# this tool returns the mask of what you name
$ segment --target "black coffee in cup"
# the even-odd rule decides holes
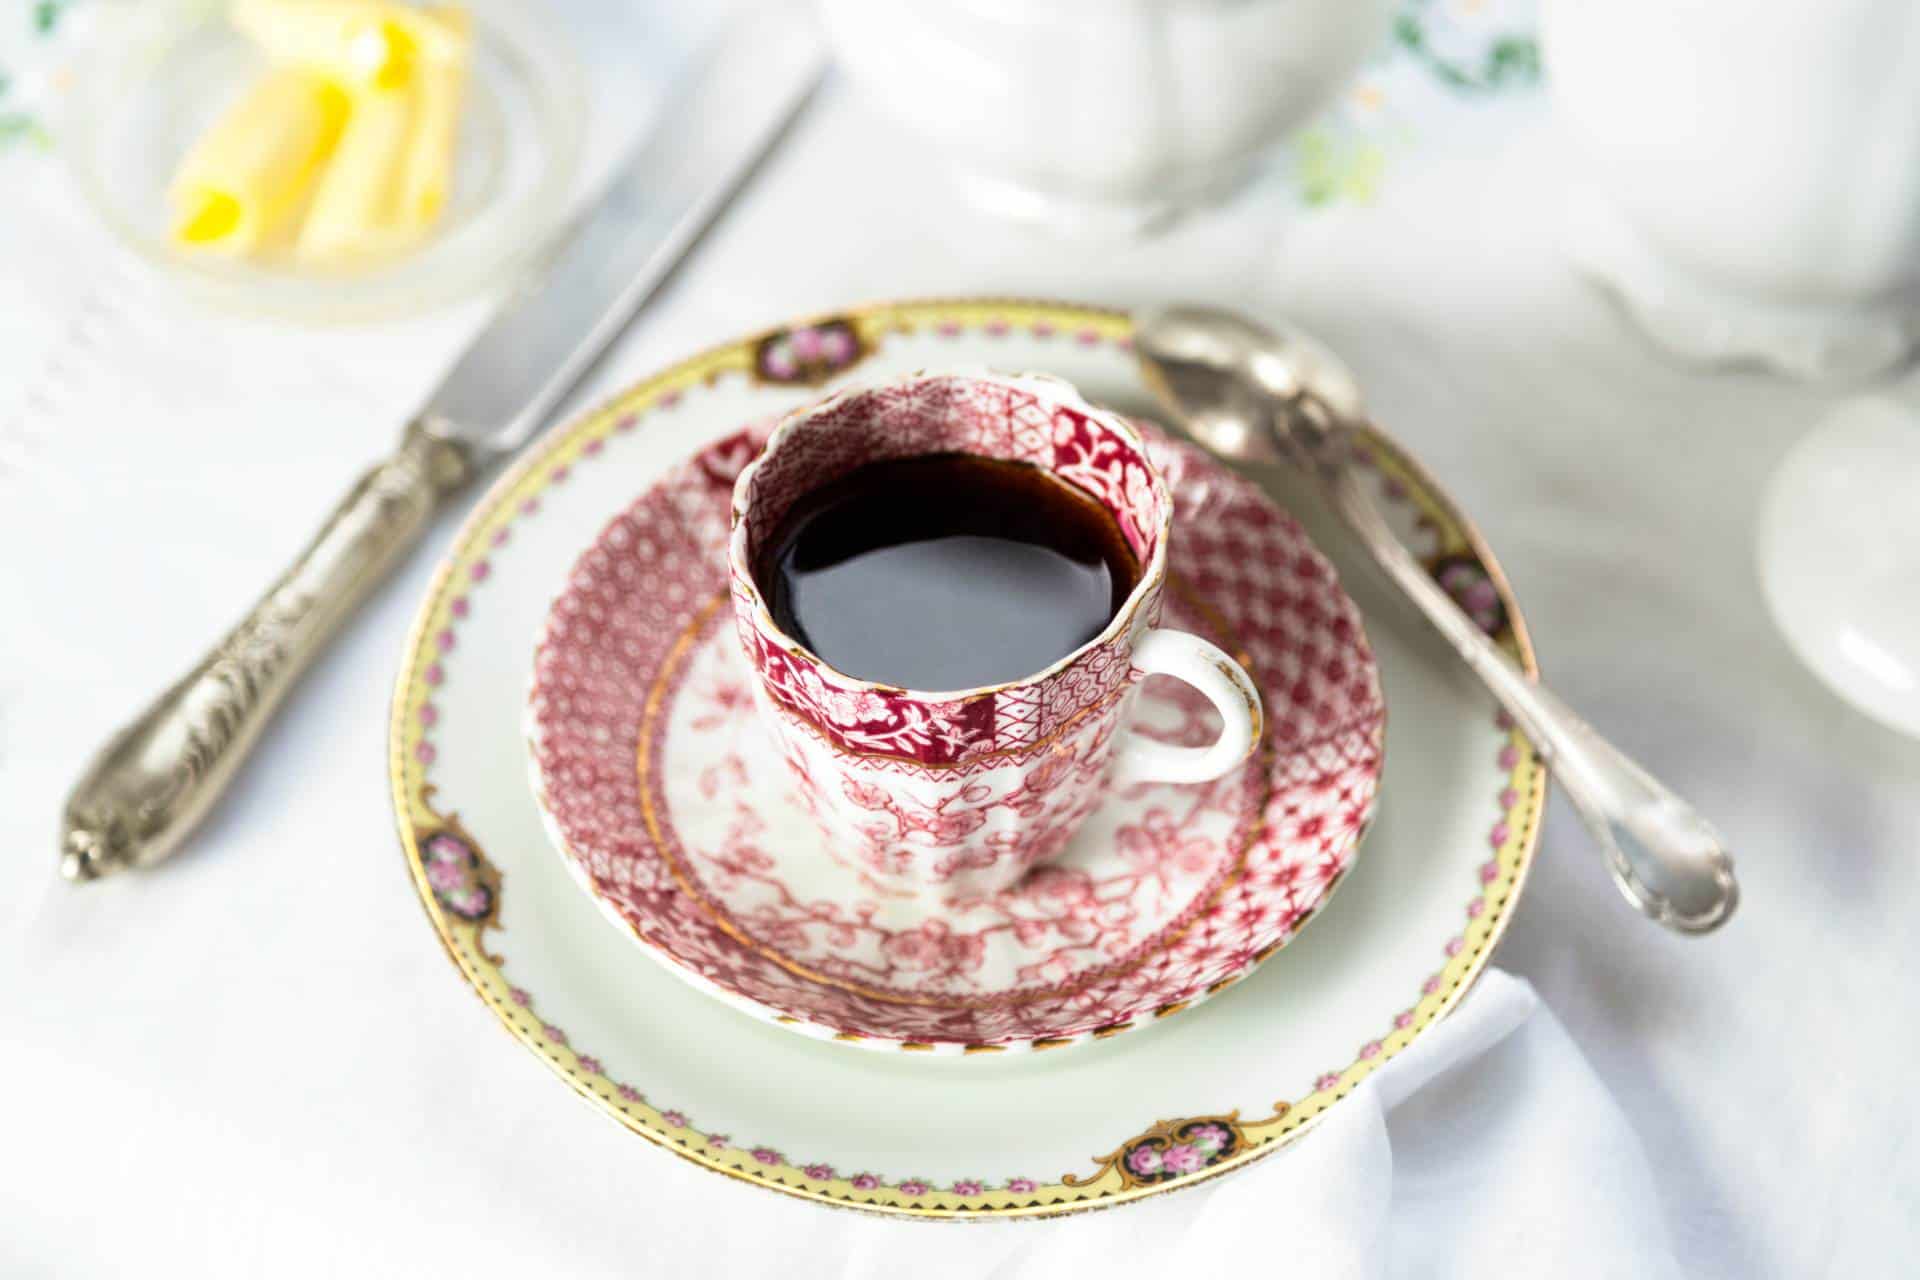
[[[1033,464],[958,452],[868,463],[799,499],[764,545],[753,574],[777,625],[829,665],[854,678],[924,691],[955,691],[1024,678],[1041,671],[1101,633],[1134,588],[1140,566],[1111,511],[1080,489]]]

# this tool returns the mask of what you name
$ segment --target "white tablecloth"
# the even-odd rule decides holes
[[[432,554],[409,563],[296,695],[241,785],[191,850],[161,872],[73,890],[54,879],[57,805],[90,750],[250,601],[411,407],[484,312],[480,302],[388,329],[318,333],[250,324],[198,310],[111,254],[51,165],[16,154],[0,167],[0,870],[0,1274],[495,1274],[544,1258],[549,1272],[651,1271],[689,1231],[742,1272],[800,1274],[839,1219],[700,1175],[572,1104],[458,987],[400,874],[384,792],[383,731],[389,672]],[[1628,1117],[1650,1161],[1664,1229],[1689,1273],[1738,1276],[1905,1275],[1920,1252],[1920,1146],[1909,1089],[1920,1040],[1911,921],[1920,910],[1920,749],[1836,702],[1793,659],[1764,614],[1750,559],[1760,483],[1832,394],[1668,365],[1566,269],[1555,239],[1559,157],[1540,101],[1459,114],[1392,162],[1376,201],[1306,211],[1279,180],[1144,246],[1091,244],[1006,229],[967,209],[937,161],[834,86],[678,281],[574,399],[584,405],[665,360],[786,315],[874,297],[1009,291],[1125,304],[1197,297],[1301,321],[1348,356],[1381,416],[1474,512],[1518,586],[1547,672],[1569,700],[1717,819],[1735,841],[1746,899],[1736,922],[1703,942],[1664,936],[1621,905],[1572,816],[1556,806],[1534,877],[1498,961],[1537,989]],[[609,5],[598,15],[595,154],[605,158],[643,112],[653,71],[686,35]],[[1524,1159],[1562,1174],[1591,1154],[1543,1137]],[[1492,1195],[1482,1207],[1491,1243],[1527,1232]],[[1395,1273],[1453,1272],[1402,1248]]]

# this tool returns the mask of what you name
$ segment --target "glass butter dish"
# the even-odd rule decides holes
[[[263,47],[236,28],[224,3],[102,3],[92,14],[91,38],[74,66],[59,144],[76,184],[107,226],[129,247],[191,291],[221,306],[295,321],[326,324],[392,318],[438,306],[500,279],[539,244],[569,204],[582,124],[581,79],[572,57],[539,25],[533,12],[508,0],[464,0],[467,66],[442,206],[429,227],[392,248],[345,260],[314,262],[290,252],[214,253],[181,244],[172,191],[184,157],[273,65]]]

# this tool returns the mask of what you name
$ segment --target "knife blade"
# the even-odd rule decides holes
[[[486,467],[524,444],[634,314],[652,296],[720,214],[807,100],[827,67],[823,41],[800,4],[780,0],[745,10],[666,98],[659,120],[629,154],[599,198],[562,233],[408,423],[397,451],[364,474],[288,570],[204,660],[107,742],[67,799],[60,838],[60,872],[76,883],[163,860],[177,850],[228,787],[278,705],[366,595],[422,537],[436,511]]]
[[[807,12],[795,3],[758,6],[740,19],[671,100],[671,118],[636,146],[591,211],[563,234],[560,249],[536,285],[509,302],[470,345],[423,407],[420,417],[438,434],[486,451],[512,450],[525,441],[646,298],[654,292],[722,209],[819,80],[826,64],[824,45]]]

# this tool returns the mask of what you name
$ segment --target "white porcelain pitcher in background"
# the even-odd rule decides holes
[[[1385,34],[1389,0],[822,0],[828,26],[841,65],[874,103],[951,157],[990,206],[1081,230],[1092,224],[1138,227],[1222,196],[1245,180],[1285,134],[1311,117],[1349,78]]]
[[[1615,290],[1656,341],[1689,358],[1755,361],[1804,377],[1860,376],[1904,360],[1920,335],[1920,4],[1893,0],[1547,0],[1541,29],[1547,74],[1574,181],[1570,197],[1570,249],[1581,266]]]

